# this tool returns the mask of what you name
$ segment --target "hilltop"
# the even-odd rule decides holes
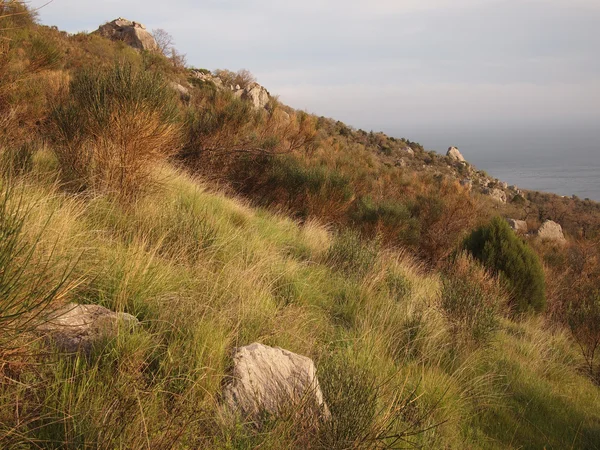
[[[0,446],[7,448],[474,448],[597,448],[600,441],[600,368],[595,350],[600,339],[600,204],[511,187],[470,165],[454,147],[445,155],[430,152],[414,141],[362,130],[285,106],[248,72],[191,68],[161,32],[152,34],[141,24],[121,18],[100,26],[99,32],[72,35],[38,24],[24,6],[14,1],[0,4],[0,104],[0,293]],[[279,363],[267,368],[278,381],[281,369],[313,371],[319,386],[244,408],[232,377],[243,379],[243,354],[280,354]]]

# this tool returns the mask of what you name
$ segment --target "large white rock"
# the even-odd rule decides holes
[[[526,221],[513,219],[507,219],[507,221],[509,225],[515,232],[524,234],[528,232],[528,226]]]
[[[255,108],[260,109],[265,107],[269,103],[270,97],[267,89],[257,83],[252,83],[243,90],[241,97],[249,101],[253,104]]]
[[[557,243],[562,243],[566,242],[566,241],[561,225],[551,220],[546,220],[538,230],[537,235],[541,240],[559,242]]]
[[[459,148],[454,147],[450,147],[447,152],[447,156],[453,160],[463,162],[465,162],[465,159],[458,149]]]
[[[315,420],[319,417],[327,419],[330,415],[317,379],[315,365],[311,359],[280,348],[270,347],[257,343],[246,346],[234,350],[232,368],[230,377],[223,390],[223,400],[225,405],[233,411],[239,413],[244,417],[259,421],[262,414],[266,413],[276,415],[286,408],[293,406],[302,405],[304,413],[309,413]]]
[[[116,336],[120,327],[127,329],[134,327],[140,322],[133,316],[125,313],[117,313],[98,305],[79,305],[70,303],[49,313],[42,324],[38,326],[37,331],[55,344],[59,348],[64,351],[73,352],[80,350],[86,352],[90,351],[94,343],[103,339]]]
[[[96,33],[112,40],[117,40],[125,42],[128,45],[138,50],[158,51],[159,48],[153,36],[148,32],[143,24],[127,20],[128,19],[118,18],[99,27]]]

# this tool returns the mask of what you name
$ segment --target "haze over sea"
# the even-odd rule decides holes
[[[483,127],[475,127],[471,129],[433,130],[414,131],[408,138],[420,142],[427,149],[436,151],[444,154],[449,146],[457,146],[468,161],[481,170],[485,170],[489,175],[524,189],[550,192],[567,196],[576,195],[582,199],[588,198],[600,202],[600,126],[516,126],[487,129]],[[402,136],[406,133],[395,133],[391,129],[389,134]]]

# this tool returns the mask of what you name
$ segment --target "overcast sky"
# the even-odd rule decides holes
[[[342,120],[358,128],[381,130],[418,140],[423,133],[463,130],[474,127],[509,127],[591,125],[600,123],[600,0],[170,0],[55,0],[40,11],[41,22],[72,32],[97,29],[98,25],[120,16],[146,24],[149,30],[162,27],[175,37],[177,49],[186,54],[189,65],[208,68],[248,69],[274,94],[290,106]],[[32,5],[42,4],[46,0],[33,0]]]

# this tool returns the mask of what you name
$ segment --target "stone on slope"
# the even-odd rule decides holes
[[[90,351],[94,343],[103,339],[116,336],[120,327],[135,327],[139,322],[134,316],[124,313],[117,313],[98,305],[79,305],[70,303],[49,313],[42,324],[37,328],[37,332],[53,342],[63,351],[72,352],[82,350],[86,353]]]
[[[235,349],[230,377],[223,390],[223,400],[225,405],[233,411],[239,413],[244,417],[259,421],[261,416],[265,413],[276,415],[288,407],[302,405],[304,412],[310,414],[315,421],[320,417],[327,419],[330,415],[317,379],[315,365],[311,359],[280,348],[269,347],[258,343]]]
[[[528,226],[526,221],[513,219],[507,219],[507,221],[509,225],[515,232],[520,233],[526,234],[528,231]]]
[[[270,97],[267,89],[257,83],[252,83],[244,89],[241,95],[242,99],[248,100],[253,104],[255,108],[260,109],[265,107],[269,103]]]
[[[170,82],[169,85],[172,89],[179,93],[181,100],[186,102],[190,100],[191,99],[191,95],[189,89],[188,89],[182,85],[176,82]]]
[[[505,203],[507,202],[507,198],[506,194],[503,190],[496,188],[484,188],[482,191],[484,194],[489,196],[494,200],[500,203]]]
[[[138,50],[158,51],[159,49],[154,37],[148,32],[143,24],[127,20],[128,19],[118,18],[99,27],[96,33],[112,40],[123,41],[128,45]]]
[[[450,147],[447,152],[447,156],[451,159],[456,161],[465,162],[465,159],[458,149],[459,148],[454,147]]]
[[[563,231],[561,225],[551,220],[546,220],[539,229],[537,233],[538,238],[542,240],[551,241],[562,243],[566,242]]]

